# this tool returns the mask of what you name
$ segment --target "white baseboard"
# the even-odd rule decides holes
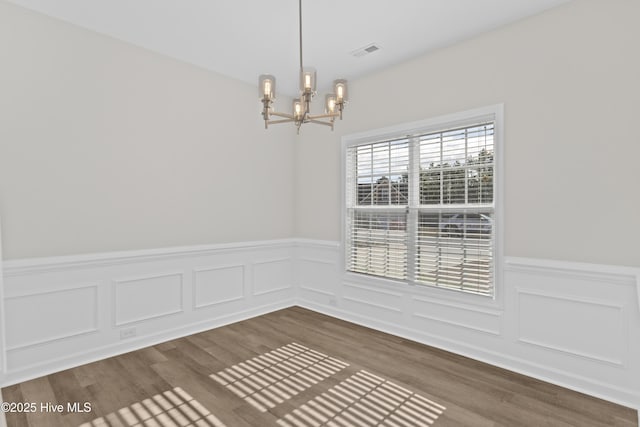
[[[296,302],[292,299],[271,304],[252,308],[247,310],[197,323],[184,325],[168,330],[151,334],[121,343],[110,344],[89,350],[82,351],[52,360],[48,360],[10,372],[4,377],[7,385],[20,383],[35,378],[108,358],[172,340],[209,330],[293,306]]]

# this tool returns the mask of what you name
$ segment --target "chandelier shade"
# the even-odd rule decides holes
[[[343,79],[336,79],[333,84],[333,93],[325,95],[324,114],[311,114],[311,102],[317,91],[317,74],[315,68],[303,66],[302,49],[302,0],[299,0],[299,35],[300,57],[300,80],[299,84],[300,94],[299,99],[294,99],[291,113],[276,112],[272,105],[276,97],[276,79],[273,75],[267,74],[260,75],[258,85],[260,99],[263,105],[262,114],[266,130],[270,124],[275,124],[293,122],[296,126],[299,133],[302,124],[311,123],[329,126],[333,130],[335,117],[342,119],[342,115],[345,105],[348,101],[347,81]],[[282,118],[274,121],[272,117]]]
[[[332,94],[327,94],[325,97],[325,113],[334,113],[336,108],[336,95]]]
[[[310,67],[306,67],[301,70],[300,77],[301,75],[300,84],[300,91],[304,93],[308,92],[312,93],[316,93],[316,70]]]
[[[259,77],[259,96],[262,98],[267,98],[273,100],[275,99],[276,80],[274,76],[265,74]]]

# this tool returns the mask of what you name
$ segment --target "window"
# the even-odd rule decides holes
[[[384,137],[374,134],[345,138],[345,251],[347,271],[402,281],[412,284],[450,289],[492,297],[495,292],[496,181],[495,176],[496,112],[474,116],[461,120],[432,122],[408,125],[391,131],[381,131]]]

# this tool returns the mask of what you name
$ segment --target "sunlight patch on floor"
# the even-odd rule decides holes
[[[283,417],[277,421],[281,427],[310,427],[320,426],[343,427],[367,427],[378,426],[401,427],[430,427],[444,411],[445,407],[400,386],[368,372],[361,370],[344,381],[312,399]]]
[[[209,376],[260,411],[264,412],[278,405],[349,366],[349,364],[296,343],[291,343],[218,372]]]
[[[162,393],[120,409],[105,416],[83,424],[79,427],[204,427],[227,427],[204,407],[204,406],[194,399],[180,387],[177,387]]]

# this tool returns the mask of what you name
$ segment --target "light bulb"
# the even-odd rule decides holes
[[[265,74],[259,76],[259,81],[258,88],[260,99],[271,101],[275,99],[276,85],[276,79],[273,75]]]
[[[316,90],[316,70],[311,67],[304,67],[301,71],[300,75],[300,79],[299,83],[301,92],[306,93],[311,93],[313,94]]]
[[[335,112],[336,102],[336,98],[334,94],[328,94],[326,96],[325,113],[333,113]]]
[[[334,89],[336,96],[336,104],[342,104],[348,101],[347,81],[343,79],[339,79],[334,81]]]
[[[293,102],[293,115],[295,119],[296,120],[300,120],[303,118],[304,114],[304,109],[305,111],[304,105],[300,99],[295,99]]]

